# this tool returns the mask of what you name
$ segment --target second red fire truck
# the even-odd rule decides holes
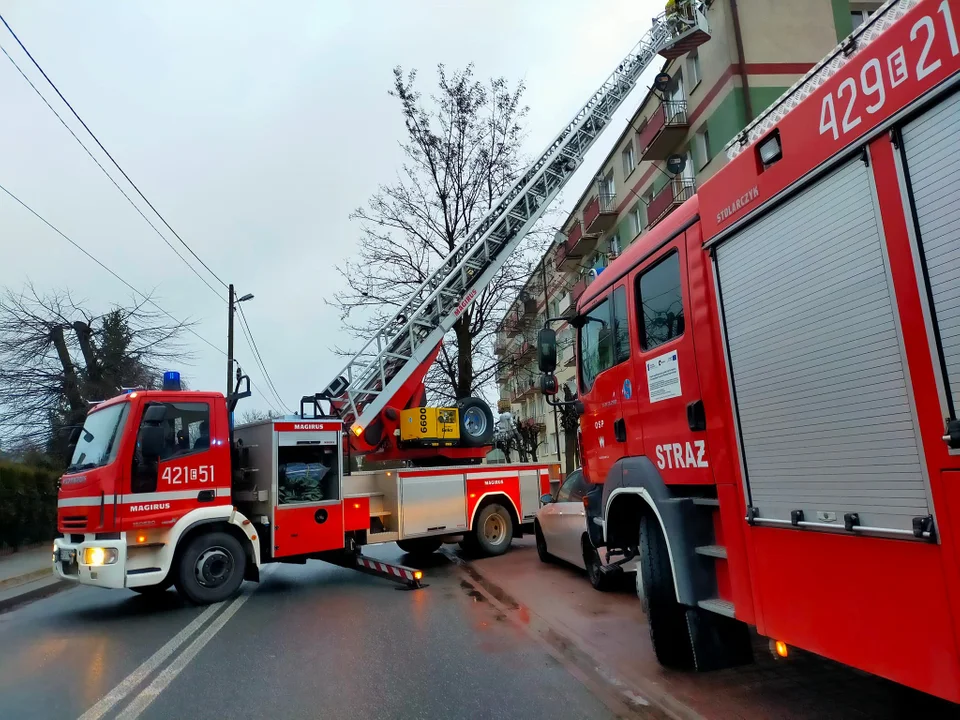
[[[902,0],[889,2],[729,146],[730,162],[691,199],[633,244],[590,285],[576,306],[577,368],[585,473],[599,487],[589,498],[588,517],[595,544],[608,547],[612,570],[618,559],[639,558],[638,589],[647,610],[655,653],[665,666],[704,669],[745,662],[752,657],[748,625],[772,639],[780,655],[793,645],[960,703],[960,161],[960,0]],[[542,371],[555,365],[555,338],[548,329],[540,339]]]

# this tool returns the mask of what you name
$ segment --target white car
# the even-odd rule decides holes
[[[608,590],[615,575],[607,575],[601,572],[602,563],[600,554],[589,539],[583,498],[593,488],[585,479],[581,470],[577,469],[570,473],[554,494],[541,496],[542,507],[537,512],[535,522],[535,535],[538,554],[542,562],[550,562],[557,558],[585,570],[593,587],[599,590]],[[635,572],[635,561],[624,566],[624,572]]]

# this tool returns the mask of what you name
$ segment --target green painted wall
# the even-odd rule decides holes
[[[716,107],[714,111],[701,127],[705,126],[709,134],[709,159],[694,157],[694,161],[698,168],[721,152],[724,146],[746,126],[746,112],[742,87],[734,87]],[[780,97],[788,89],[784,87],[750,87],[750,95],[753,112],[758,115]]]
[[[845,39],[853,30],[851,13],[849,0],[831,0],[837,39],[838,43]]]

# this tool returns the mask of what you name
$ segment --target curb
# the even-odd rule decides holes
[[[0,613],[6,612],[26,603],[45,598],[74,586],[73,582],[61,580],[57,580],[54,582],[42,585],[38,587],[32,588],[8,598],[0,599]]]
[[[3,590],[15,587],[48,577],[54,577],[52,567],[45,567],[40,569],[16,576],[0,580],[0,590]]]

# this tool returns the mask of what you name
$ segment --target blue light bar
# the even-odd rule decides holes
[[[182,391],[180,373],[176,371],[165,371],[163,377],[163,383],[162,387],[164,391]]]

